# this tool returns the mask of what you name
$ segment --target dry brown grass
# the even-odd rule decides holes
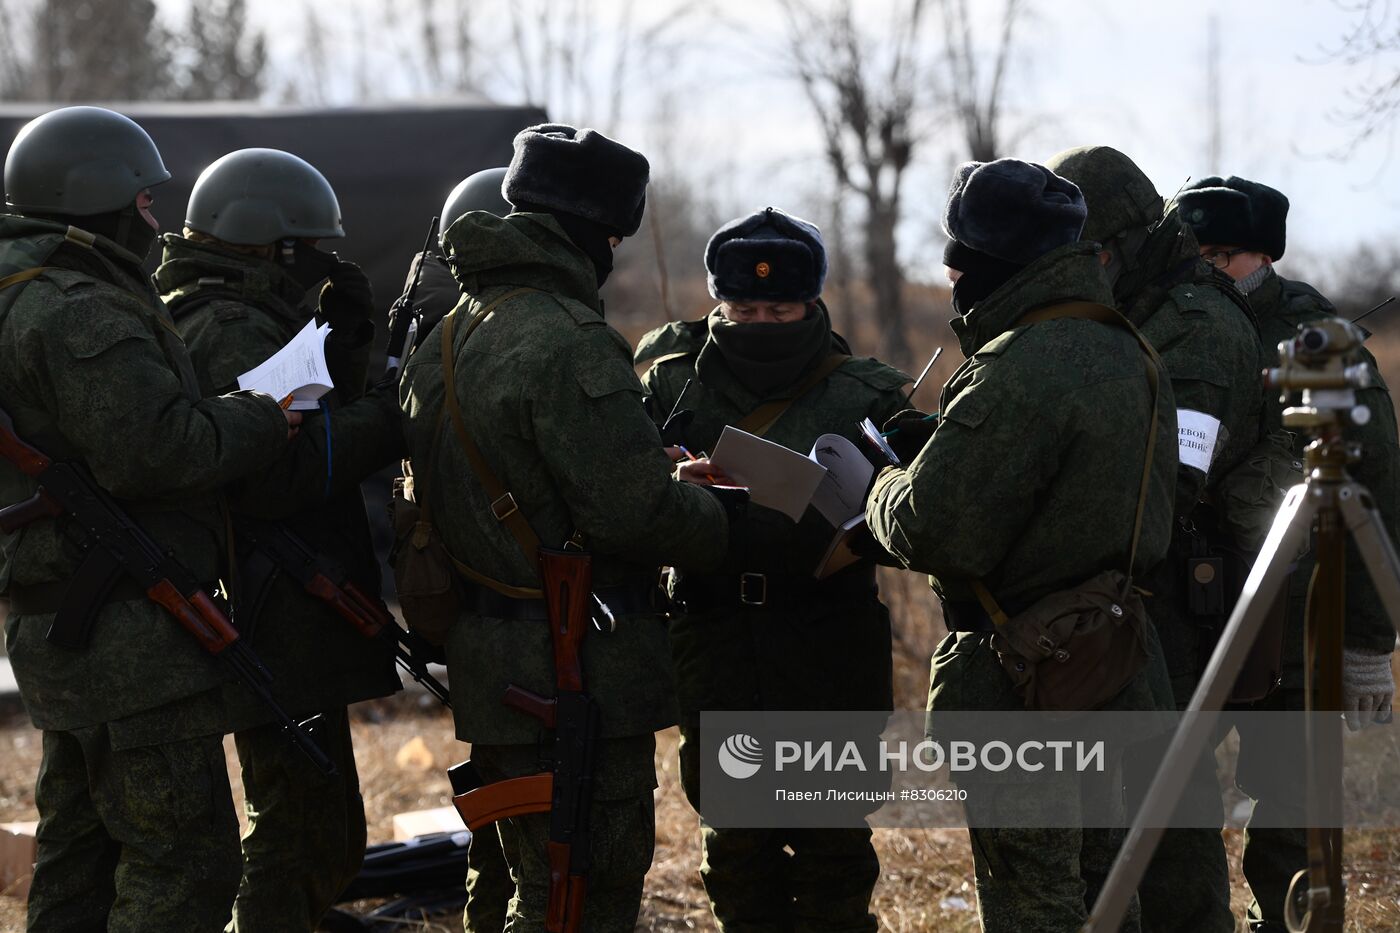
[[[358,705],[354,711],[353,728],[372,841],[390,840],[394,813],[448,805],[450,794],[444,768],[467,756],[467,747],[453,739],[448,715],[421,694]],[[883,866],[873,905],[883,929],[892,933],[968,933],[977,929],[970,857],[962,831],[879,829],[873,838]],[[676,756],[677,733],[672,729],[658,736],[657,841],[638,928],[663,933],[713,928],[699,878],[698,822],[680,787]],[[1400,831],[1349,833],[1346,862],[1350,887],[1347,933],[1400,932]],[[882,570],[881,590],[895,617],[896,700],[901,709],[922,707],[929,657],[944,631],[938,609],[921,578]],[[38,736],[20,715],[0,720],[0,822],[35,818],[32,785],[40,754]],[[1225,833],[1232,864],[1236,913],[1241,915],[1248,898],[1239,876],[1240,832]],[[15,898],[0,897],[0,933],[17,933],[23,928],[24,908]],[[442,933],[461,928],[451,917],[413,928],[422,933]],[[400,760],[400,751],[416,739],[422,742],[421,754]],[[230,767],[236,795],[242,800],[236,768]]]

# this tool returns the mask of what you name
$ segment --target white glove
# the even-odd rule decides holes
[[[1388,721],[1395,687],[1391,663],[1391,653],[1380,653],[1344,648],[1343,685],[1343,705],[1349,729],[1356,731],[1375,721]]]

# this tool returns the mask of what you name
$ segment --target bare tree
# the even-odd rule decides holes
[[[6,82],[0,91],[6,99],[59,101],[152,99],[172,96],[170,37],[158,19],[154,0],[128,0],[118,3],[99,0],[42,0],[35,4],[22,4],[28,15],[5,6],[9,31],[17,26],[24,38],[0,46],[6,60],[0,68]]]
[[[261,29],[248,29],[246,0],[206,0],[191,6],[185,38],[189,46],[190,60],[181,77],[180,97],[192,100],[249,100],[258,98],[262,93],[267,60],[266,39]]]
[[[553,118],[611,130],[621,123],[629,87],[657,62],[670,60],[683,53],[685,40],[678,30],[703,6],[695,0],[671,0],[649,4],[640,10],[634,0],[624,0],[607,16],[595,0],[512,0],[504,5],[508,29],[504,42],[507,52],[500,57],[494,74],[506,95],[546,108]],[[607,56],[600,68],[599,56]]]
[[[1014,36],[1016,27],[1026,9],[1026,0],[1004,0],[998,23],[998,40],[990,55],[977,47],[976,32],[968,0],[938,0],[942,11],[944,50],[943,63],[949,98],[964,135],[970,160],[991,161],[1001,156],[999,132],[1002,123],[1007,71],[1015,45]]]
[[[814,111],[823,136],[825,157],[840,188],[854,193],[864,206],[863,247],[864,270],[874,301],[880,331],[879,354],[891,362],[903,363],[908,355],[902,294],[903,276],[897,253],[895,234],[901,211],[902,183],[917,146],[916,116],[928,103],[926,66],[918,56],[926,9],[925,0],[899,0],[894,7],[889,36],[876,36],[867,31],[868,16],[857,18],[851,0],[841,0],[828,8],[818,8],[802,0],[778,0],[788,24],[787,60]]]
[[[1337,47],[1325,51],[1328,58],[1352,66],[1366,64],[1371,65],[1371,75],[1351,88],[1347,95],[1347,103],[1333,114],[1343,123],[1353,128],[1350,138],[1333,150],[1333,156],[1346,157],[1361,143],[1393,127],[1400,112],[1400,16],[1393,14],[1390,3],[1379,0],[1336,0],[1336,5],[1354,19]]]

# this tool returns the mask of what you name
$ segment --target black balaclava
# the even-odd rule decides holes
[[[158,236],[158,231],[145,220],[134,202],[117,211],[85,216],[49,215],[52,219],[105,238],[136,255],[142,262],[146,259]]]
[[[988,296],[1024,268],[1023,264],[1013,263],[974,249],[956,240],[949,240],[944,252],[944,265],[963,273],[954,284],[952,292],[952,303],[955,310],[960,316],[966,316],[980,301]]]
[[[276,264],[304,289],[308,291],[327,278],[340,261],[335,253],[322,250],[302,240],[297,240],[292,244],[290,260],[286,253],[284,240],[276,244]]]
[[[600,289],[608,278],[613,268],[613,249],[608,238],[622,235],[594,221],[572,214],[537,205],[522,203],[513,205],[517,211],[548,214],[556,220],[574,245],[584,252],[593,263],[597,285]]]
[[[829,317],[819,305],[811,304],[803,320],[787,323],[740,323],[727,320],[717,308],[709,318],[709,340],[697,359],[697,371],[703,382],[713,361],[710,348],[715,348],[734,377],[753,393],[763,396],[792,385],[831,351],[831,330]]]

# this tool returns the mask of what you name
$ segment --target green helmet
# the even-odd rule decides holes
[[[485,211],[502,218],[514,210],[501,193],[504,179],[508,170],[505,166],[478,171],[464,179],[455,186],[447,197],[440,214],[440,232],[445,234],[448,227],[463,215],[471,211]]]
[[[1149,227],[1163,217],[1163,201],[1152,182],[1132,160],[1118,150],[1105,146],[1089,146],[1070,149],[1059,153],[1046,162],[1046,167],[1079,187],[1087,204],[1089,214],[1081,238],[1105,244],[1115,236],[1131,229]]]
[[[18,132],[5,160],[4,177],[7,206],[20,212],[88,216],[118,211],[132,204],[140,192],[171,178],[150,135],[130,118],[102,107],[76,106],[50,111],[30,121]]]
[[[207,167],[195,182],[186,213],[185,226],[231,244],[260,245],[283,239],[344,237],[340,207],[331,185],[316,168],[295,155],[275,149],[248,148],[226,154]]]

